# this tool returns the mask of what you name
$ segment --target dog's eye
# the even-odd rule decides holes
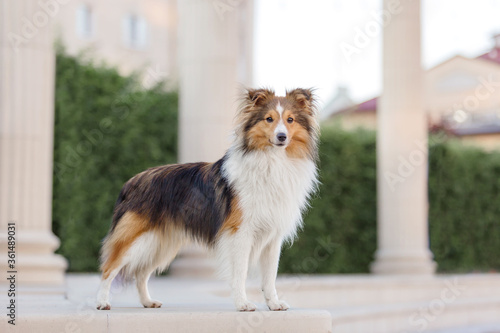
[[[289,117],[287,120],[287,122],[291,124],[294,120],[292,117]]]
[[[266,121],[269,123],[273,122],[273,118],[272,117],[268,117],[267,116]]]

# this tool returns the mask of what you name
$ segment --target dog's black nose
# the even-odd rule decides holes
[[[277,136],[278,141],[283,142],[287,139],[287,137],[285,133],[278,133]]]

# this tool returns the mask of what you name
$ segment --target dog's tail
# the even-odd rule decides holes
[[[133,245],[148,229],[148,221],[138,214],[128,211],[120,212],[120,216],[114,215],[113,226],[109,233],[103,241],[100,258],[101,264],[101,270],[104,277],[118,269],[120,280],[124,282],[129,282],[135,277],[136,271],[135,266],[142,265],[135,260],[130,262],[130,250]]]
[[[120,192],[116,201],[114,208],[111,227],[109,233],[111,234],[114,230],[119,222],[127,211],[125,204],[131,190],[131,181],[127,181],[129,182],[125,183]]]

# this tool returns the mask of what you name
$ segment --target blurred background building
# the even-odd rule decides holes
[[[55,37],[61,41],[68,53],[75,55],[81,53],[86,52],[88,56],[118,67],[123,74],[128,74],[144,70],[145,74],[156,75],[156,81],[176,78],[177,72],[177,0],[112,0],[108,1],[88,0],[69,1],[60,7],[60,12],[55,18]]]
[[[424,105],[430,131],[443,130],[450,135],[459,137],[463,142],[473,144],[488,149],[500,149],[500,94],[496,91],[500,85],[500,34],[495,34],[493,38],[493,47],[487,52],[474,58],[457,55],[424,72]],[[347,129],[361,127],[376,130],[377,118],[378,96],[358,104],[353,103],[345,94],[345,89],[341,88],[333,101],[347,101],[342,103],[331,103],[325,106],[323,113],[326,117],[325,122],[339,122]]]
[[[82,53],[93,59],[118,67],[122,74],[141,73],[144,77],[151,76],[144,84],[163,80],[175,84],[178,79],[179,64],[178,59],[178,6],[176,0],[109,0],[105,1],[91,0],[77,0],[60,6],[60,11],[54,19],[55,39],[60,40],[68,53],[75,55]],[[234,13],[238,20],[237,42],[238,68],[238,81],[242,84],[251,85],[253,76],[253,33],[253,7],[241,3]],[[214,1],[209,10],[219,10],[217,18],[221,21],[223,13],[228,9],[223,7],[217,9]]]

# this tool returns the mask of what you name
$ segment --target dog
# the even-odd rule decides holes
[[[255,311],[257,306],[248,300],[245,285],[249,269],[258,268],[262,278],[262,289],[268,308],[273,311],[288,310],[290,305],[278,298],[275,285],[281,248],[284,242],[292,241],[302,224],[302,214],[308,206],[308,200],[317,187],[317,169],[319,129],[315,99],[312,89],[296,89],[287,91],[285,96],[277,96],[271,89],[246,89],[243,95],[241,106],[237,115],[233,143],[223,157],[215,163],[188,163],[154,167],[138,174],[125,183],[116,202],[110,231],[103,242],[101,253],[102,278],[97,298],[97,309],[110,310],[109,293],[112,282],[119,274],[125,282],[135,279],[141,303],[145,308],[159,308],[163,303],[151,299],[147,285],[150,276],[155,270],[161,271],[167,268],[183,245],[193,241],[206,245],[215,252],[220,268],[229,277],[235,308],[240,311]]]

